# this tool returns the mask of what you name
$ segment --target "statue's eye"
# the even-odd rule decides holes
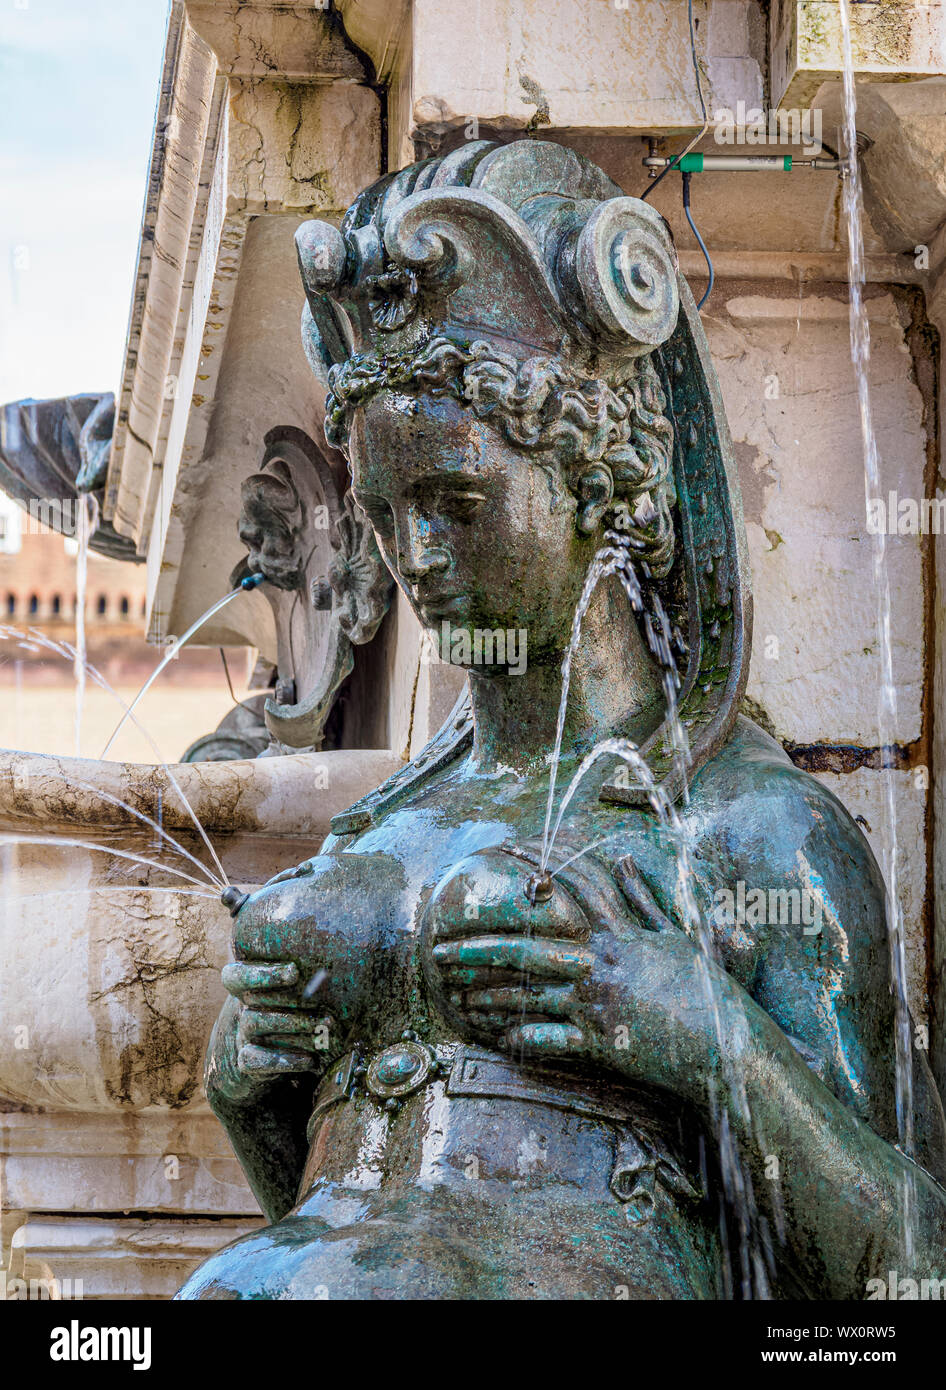
[[[393,515],[389,506],[381,497],[363,496],[355,494],[355,500],[357,504],[365,514],[375,531],[382,536],[392,535],[394,530]]]
[[[468,521],[474,518],[486,500],[482,494],[474,492],[450,492],[443,495],[440,502],[440,508],[445,515],[454,519],[462,521]]]

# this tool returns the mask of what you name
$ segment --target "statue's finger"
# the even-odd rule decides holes
[[[239,1048],[237,1056],[238,1066],[244,1074],[256,1076],[295,1074],[314,1071],[313,1061],[310,1055],[302,1051],[284,1049],[279,1051],[250,1044]]]
[[[505,936],[482,936],[476,938],[440,943],[431,950],[434,961],[444,972],[489,969],[503,970],[552,978],[580,979],[591,971],[594,961],[593,954],[577,944],[554,940]]]
[[[675,930],[674,925],[661,909],[630,854],[616,862],[613,868],[613,875],[627,902],[632,909],[636,919],[644,929],[659,932]]]
[[[298,983],[299,971],[293,962],[275,964],[258,961],[230,963],[224,967],[221,973],[224,986],[229,993],[240,996],[248,991],[284,988]]]
[[[519,1024],[509,1029],[506,1035],[506,1041],[510,1050],[526,1052],[532,1054],[539,1053],[558,1054],[581,1050],[584,1044],[584,1036],[580,1029],[572,1025],[540,1022]]]
[[[509,1027],[509,1014],[486,1014],[470,1011],[464,1015],[470,1024],[485,1031],[501,1034]]]
[[[581,942],[587,941],[591,934],[588,923],[569,900],[559,901],[555,896],[547,902],[530,905],[523,894],[521,905],[509,895],[500,903],[478,903],[471,893],[459,906],[440,901],[434,907],[437,940],[453,940],[486,933],[512,933]]]
[[[264,1039],[270,1039],[270,1045],[297,1047],[307,1050],[324,1050],[327,1042],[326,1031],[332,1024],[328,1018],[315,1018],[311,1014],[298,1011],[282,1012],[272,1010],[244,1009],[241,1014],[237,1032],[238,1044],[254,1042]]]
[[[239,996],[245,1007],[253,1009],[269,1009],[292,1010],[297,1012],[308,1013],[300,999],[298,989],[272,989],[270,990],[247,990]]]
[[[502,987],[468,991],[464,1001],[466,1010],[490,1013],[502,1012],[508,1027],[510,1014],[559,1016],[567,1014],[574,1004],[574,987],[570,985],[537,987],[528,986]]]
[[[493,850],[475,854],[452,871],[435,890],[430,907],[438,940],[448,940],[489,933],[518,933],[555,939],[586,941],[590,935],[590,926],[578,905],[553,881],[551,896],[535,898],[527,889],[536,872],[534,867],[503,851]]]
[[[270,1051],[292,1053],[298,1051],[303,1051],[309,1054],[317,1054],[327,1055],[328,1047],[328,1034],[315,1035],[282,1034],[274,1033],[259,1036],[259,1045]]]

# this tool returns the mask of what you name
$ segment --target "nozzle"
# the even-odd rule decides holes
[[[551,897],[554,889],[552,878],[548,873],[536,873],[531,876],[526,884],[525,895],[531,905],[548,901]]]
[[[241,581],[239,587],[243,590],[250,591],[256,588],[264,582],[266,576],[262,573],[257,573],[244,577]]]
[[[249,898],[249,894],[242,891],[234,885],[230,885],[221,893],[221,902],[229,910],[231,917],[235,917]]]

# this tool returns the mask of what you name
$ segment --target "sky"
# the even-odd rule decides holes
[[[87,391],[118,390],[162,62],[168,0],[0,0],[0,403],[31,396],[38,399]]]

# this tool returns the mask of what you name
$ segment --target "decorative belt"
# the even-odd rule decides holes
[[[544,1068],[541,1073],[479,1048],[457,1043],[429,1045],[409,1030],[394,1044],[366,1060],[358,1049],[346,1054],[328,1070],[321,1085],[306,1132],[310,1144],[316,1127],[328,1110],[361,1094],[395,1113],[403,1101],[437,1079],[442,1079],[447,1097],[491,1097],[543,1104],[587,1118],[607,1122],[620,1128],[610,1186],[631,1224],[643,1224],[654,1213],[654,1189],[657,1182],[676,1195],[697,1199],[700,1195],[677,1160],[667,1155],[666,1148],[640,1133],[640,1121],[630,1113],[626,1098],[604,1086],[596,1086],[593,1094],[573,1073]]]

